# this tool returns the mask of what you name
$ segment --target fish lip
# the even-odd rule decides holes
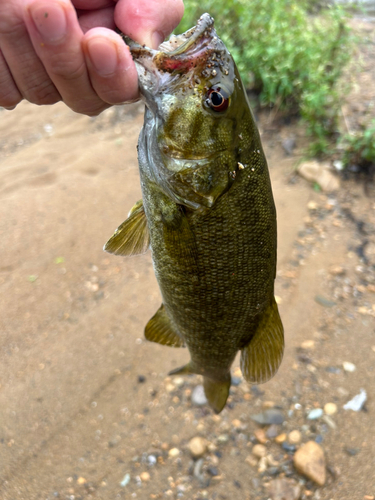
[[[196,25],[180,35],[172,35],[173,41],[179,45],[173,50],[168,50],[168,45],[169,41],[161,43],[157,50],[152,49],[144,45],[142,46],[127,36],[123,35],[125,41],[129,48],[133,58],[136,62],[142,65],[142,60],[148,60],[153,59],[157,66],[161,66],[164,59],[174,59],[182,55],[186,56],[186,52],[195,52],[195,47],[199,51],[207,45],[213,38],[212,32],[214,20],[207,12],[199,18]],[[214,31],[214,36],[217,34]]]

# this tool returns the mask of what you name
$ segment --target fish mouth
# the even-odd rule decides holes
[[[147,70],[151,69],[151,60],[153,68],[161,71],[170,73],[175,71],[182,72],[186,72],[191,68],[196,67],[199,62],[205,64],[209,55],[208,45],[214,47],[219,40],[214,29],[214,20],[208,13],[204,13],[197,22],[197,25],[180,35],[171,35],[170,39],[164,42],[155,50],[139,44],[126,36],[123,37],[129,48],[135,62],[141,65]]]

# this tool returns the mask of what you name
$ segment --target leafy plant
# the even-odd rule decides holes
[[[352,166],[367,171],[371,169],[375,169],[375,119],[373,119],[365,130],[352,134],[348,134],[343,137],[341,141],[341,147],[344,151],[343,158],[343,163],[345,167]]]
[[[215,24],[219,34],[235,59],[245,85],[258,93],[261,105],[267,105],[293,112],[299,112],[307,124],[307,128],[314,141],[315,154],[326,151],[331,137],[336,131],[337,123],[342,97],[339,80],[343,70],[350,57],[351,39],[344,12],[341,8],[329,6],[321,9],[318,16],[310,15],[313,0],[226,0],[222,2],[211,0],[192,0],[186,3],[184,17],[177,31],[182,32],[190,28],[203,12],[209,12],[215,19]]]

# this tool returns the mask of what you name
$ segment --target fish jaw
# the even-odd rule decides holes
[[[197,79],[211,80],[207,83],[213,84],[220,79],[220,73],[229,74],[231,67],[231,57],[224,44],[218,37],[214,28],[214,19],[207,13],[201,16],[196,26],[180,35],[172,35],[168,41],[162,43],[157,50],[142,46],[128,38],[125,39],[129,47],[137,68],[141,93],[146,99],[146,103],[150,104],[148,96],[155,98],[159,91],[164,89],[181,76],[193,76]]]

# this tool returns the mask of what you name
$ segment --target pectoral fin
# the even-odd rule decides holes
[[[163,345],[175,347],[183,347],[184,343],[180,336],[176,333],[165,310],[163,303],[156,313],[149,321],[146,326],[145,331],[145,336],[147,340],[158,343]]]
[[[113,235],[104,246],[104,250],[115,255],[128,256],[145,253],[149,247],[150,243],[149,231],[148,231],[146,215],[145,214],[142,200],[139,200],[132,208],[127,219],[118,227]]]
[[[254,335],[248,345],[242,350],[240,364],[244,378],[250,383],[264,383],[273,377],[277,371],[281,363],[284,349],[284,342],[283,327],[274,298],[271,304],[264,314]]]

